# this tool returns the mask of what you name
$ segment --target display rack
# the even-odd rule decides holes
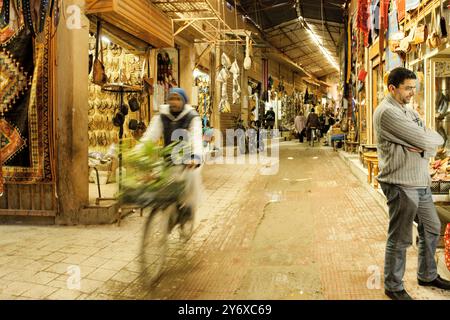
[[[110,83],[112,84],[107,84],[102,87],[102,91],[114,93],[119,93],[119,110],[122,110],[124,103],[124,93],[138,93],[143,91],[141,86],[122,84],[124,83]],[[118,190],[120,195],[122,188],[122,173],[123,161],[122,150],[123,142],[124,126],[126,115],[124,115],[124,119],[123,123],[119,126],[119,139],[118,162],[119,175],[118,184]],[[97,204],[101,201],[106,200],[116,200],[116,197],[110,198],[103,198],[99,197],[96,202]],[[119,223],[122,216],[122,202],[119,208]]]

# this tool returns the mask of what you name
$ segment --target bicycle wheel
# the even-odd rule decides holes
[[[194,227],[194,213],[193,213],[191,208],[190,207],[186,207],[180,210],[180,237],[182,241],[187,242],[191,237],[193,233]]]
[[[159,278],[162,272],[166,258],[167,248],[167,240],[169,232],[169,216],[167,211],[156,209],[152,211],[147,219],[144,229],[143,237],[141,247],[141,263],[142,279],[145,286],[152,286]]]

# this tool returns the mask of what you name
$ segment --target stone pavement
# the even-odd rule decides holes
[[[139,274],[138,253],[144,219],[136,213],[124,219],[120,227],[114,225],[61,227],[63,226],[0,226],[0,299],[89,299],[125,298],[143,297],[134,291]],[[228,165],[224,166],[205,166],[204,171],[204,193],[202,205],[199,209],[197,218],[198,222],[194,237],[179,252],[198,251],[205,239],[215,227],[214,223],[218,216],[225,216],[227,212],[232,212],[231,206],[255,175],[258,169],[253,166]],[[169,256],[177,249],[171,247]],[[82,280],[77,282],[77,272]]]
[[[382,271],[387,222],[386,214],[363,185],[351,173],[348,168],[333,150],[318,147],[312,148],[292,142],[282,144],[279,173],[272,176],[260,176],[256,165],[209,165],[204,168],[204,199],[198,213],[196,228],[192,239],[185,245],[180,245],[175,236],[170,239],[168,266],[157,287],[151,293],[141,287],[137,257],[144,218],[134,215],[125,218],[121,227],[113,226],[66,227],[0,226],[0,299],[384,299]],[[405,286],[416,299],[450,299],[450,293],[418,287],[415,279],[417,252],[409,249]]]

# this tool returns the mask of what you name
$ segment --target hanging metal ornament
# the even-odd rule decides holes
[[[26,25],[33,37],[37,36],[36,35],[33,23],[31,7],[30,0],[22,0],[23,14]]]
[[[55,28],[59,25],[60,17],[60,10],[62,3],[61,5],[62,0],[52,0],[51,2],[50,11],[50,15],[53,19],[53,21]]]
[[[36,41],[39,43],[44,43],[45,41],[45,32],[44,32],[47,19],[47,18],[50,14],[50,9],[51,5],[50,0],[40,0],[38,23],[36,24],[37,30]]]
[[[44,30],[45,25],[47,16],[49,15],[50,3],[50,1],[48,0],[41,0],[40,3],[39,16],[38,33],[42,33]]]

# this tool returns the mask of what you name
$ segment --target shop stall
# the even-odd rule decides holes
[[[196,109],[202,119],[202,123],[204,127],[211,123],[212,113],[211,88],[211,81],[209,73],[196,68],[193,73],[193,77],[194,85],[192,95],[192,104]]]
[[[100,56],[105,72],[105,82],[99,85],[95,78],[96,72],[94,63],[90,64],[91,68],[89,76],[88,95],[88,106],[89,176],[90,183],[89,187],[90,203],[99,205],[102,199],[113,200],[118,189],[119,177],[123,167],[119,162],[120,145],[124,140],[134,143],[140,138],[148,125],[150,118],[150,92],[144,89],[144,79],[150,79],[150,69],[149,50],[141,52],[135,48],[127,50],[113,34],[107,32],[107,28],[101,26],[101,19],[91,24],[96,27],[89,37],[89,55],[94,62]]]
[[[156,82],[156,60],[150,57],[158,48],[174,47],[172,21],[146,1],[142,0],[120,1],[104,1],[88,0],[82,8],[79,23],[81,27],[75,30],[60,27],[73,22],[73,17],[59,14],[75,1],[56,1],[52,11],[48,6],[50,1],[41,3],[42,19],[35,21],[30,16],[28,7],[17,8],[15,0],[8,2],[14,12],[8,24],[0,29],[0,80],[0,120],[1,128],[0,221],[67,224],[88,223],[108,223],[117,219],[117,200],[108,205],[94,202],[96,198],[114,197],[115,192],[97,188],[100,183],[114,182],[122,169],[118,148],[122,139],[138,139],[151,118],[153,88]],[[96,158],[97,164],[90,163],[89,158]]]
[[[405,38],[410,37],[410,46],[405,54],[406,66],[415,72],[418,78],[416,94],[412,100],[411,105],[419,114],[427,126],[437,131],[444,138],[444,143],[437,152],[436,156],[430,159],[430,174],[432,178],[432,192],[436,201],[448,201],[450,188],[450,176],[447,171],[448,139],[449,128],[447,122],[447,102],[450,71],[450,52],[447,35],[446,37],[449,18],[449,10],[439,1],[422,1],[413,12],[406,12],[404,22]],[[426,26],[428,35],[417,36],[415,30],[422,26]],[[442,26],[439,21],[444,21]]]
[[[158,110],[159,105],[166,103],[170,88],[178,86],[179,80],[178,64],[179,54],[177,48],[173,48],[174,42],[170,20],[161,13],[147,1],[138,1],[130,2],[118,1],[115,5],[111,2],[105,10],[105,4],[98,1],[87,1],[87,11],[91,24],[90,47],[91,67],[89,80],[89,116],[88,120],[89,138],[89,203],[87,209],[112,213],[112,217],[105,216],[110,219],[116,218],[114,211],[118,211],[119,223],[123,213],[122,206],[117,200],[128,167],[122,158],[124,141],[129,148],[135,145],[145,131],[151,119],[151,115]],[[143,11],[137,10],[139,4]],[[148,21],[151,16],[155,21]],[[96,25],[95,32],[92,27]]]

